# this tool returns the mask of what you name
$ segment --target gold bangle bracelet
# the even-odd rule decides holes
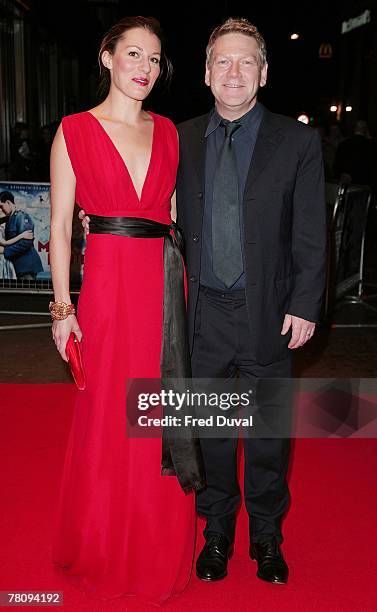
[[[75,314],[75,308],[73,304],[68,304],[64,302],[49,302],[49,309],[51,316],[53,320],[63,320],[72,314]]]

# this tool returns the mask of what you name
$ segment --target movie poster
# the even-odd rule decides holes
[[[12,286],[25,286],[24,280],[51,285],[51,277],[49,255],[50,223],[50,183],[39,183],[0,181],[0,279],[5,287],[4,281],[13,280]],[[72,239],[71,284],[79,285],[82,277],[83,255],[85,246],[81,227],[76,218]]]

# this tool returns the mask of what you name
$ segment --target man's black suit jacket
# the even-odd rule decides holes
[[[293,119],[270,112],[265,108],[250,167],[243,197],[246,288],[246,297],[249,322],[255,337],[255,354],[259,364],[267,364],[285,358],[289,351],[287,347],[291,334],[281,335],[281,329],[286,312],[313,322],[318,321],[325,284],[326,258],[326,219],[322,154],[319,136],[315,130]],[[193,345],[194,327],[200,276],[201,244],[207,239],[202,233],[204,199],[206,142],[205,135],[209,114],[181,123],[178,127],[180,143],[180,160],[177,178],[177,223],[184,233],[188,282],[188,318],[191,349]]]

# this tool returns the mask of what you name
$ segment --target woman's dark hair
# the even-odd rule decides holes
[[[103,98],[108,94],[111,81],[109,69],[104,66],[102,60],[102,53],[107,50],[110,54],[114,53],[117,44],[122,37],[124,33],[131,29],[138,28],[143,28],[157,36],[161,43],[161,63],[160,61],[161,70],[157,82],[162,81],[167,84],[170,82],[173,70],[172,63],[165,54],[164,45],[164,39],[161,27],[159,22],[155,17],[131,16],[122,19],[110,28],[110,29],[105,35],[101,43],[98,56],[100,71],[99,93]]]

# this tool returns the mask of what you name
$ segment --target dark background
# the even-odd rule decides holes
[[[337,118],[346,133],[355,119],[366,118],[373,134],[377,127],[376,101],[377,97],[377,21],[376,0],[365,1],[267,2],[218,2],[212,5],[194,1],[177,3],[140,2],[135,5],[122,0],[86,0],[66,1],[0,0],[0,46],[2,63],[0,101],[3,105],[2,116],[3,163],[9,156],[9,132],[16,121],[26,121],[34,132],[42,125],[60,121],[62,116],[88,108],[99,102],[96,93],[98,78],[97,53],[101,39],[108,28],[120,18],[128,14],[153,15],[161,21],[168,42],[167,49],[175,68],[173,82],[169,91],[153,93],[146,105],[179,121],[204,112],[211,106],[211,97],[204,83],[205,46],[212,29],[229,16],[243,16],[255,23],[266,39],[269,65],[269,81],[259,97],[271,110],[294,116],[301,112],[309,113],[314,124],[337,119],[328,106],[340,103],[353,105],[352,113],[341,112]],[[367,9],[371,11],[371,22],[346,34],[341,34],[341,22],[357,16]],[[22,23],[24,64],[14,54],[13,27],[16,22]],[[24,103],[18,101],[19,110],[15,111],[14,101],[20,93],[14,83],[14,73],[25,83],[22,92]],[[319,58],[319,50],[322,43],[332,46],[332,58]],[[291,32],[299,32],[300,40],[289,40]]]
[[[121,0],[104,1],[91,0],[81,2],[31,2],[32,7],[28,19],[39,36],[47,36],[61,41],[80,61],[81,73],[79,99],[75,101],[79,107],[96,103],[97,52],[103,33],[117,20],[127,14],[153,15],[161,21],[168,44],[167,49],[176,70],[171,89],[162,96],[157,91],[150,102],[155,108],[179,120],[204,112],[211,106],[211,98],[203,80],[206,42],[212,29],[229,16],[244,16],[256,24],[266,39],[269,65],[269,82],[260,97],[271,110],[291,115],[304,111],[318,119],[329,114],[328,105],[350,95],[341,80],[343,63],[348,61],[347,72],[354,73],[354,64],[363,63],[363,74],[359,74],[359,89],[368,85],[370,69],[374,61],[375,75],[377,71],[376,45],[375,2],[336,1],[298,2],[219,2],[207,5],[203,2],[177,3],[175,13],[169,3],[143,2],[135,6]],[[341,36],[341,22],[362,13],[366,9],[372,10],[372,22]],[[354,99],[348,101],[364,119],[368,113],[368,100]],[[318,56],[321,43],[331,43],[333,50],[332,58],[322,59]],[[301,38],[296,41],[289,40],[291,32],[298,32]]]

